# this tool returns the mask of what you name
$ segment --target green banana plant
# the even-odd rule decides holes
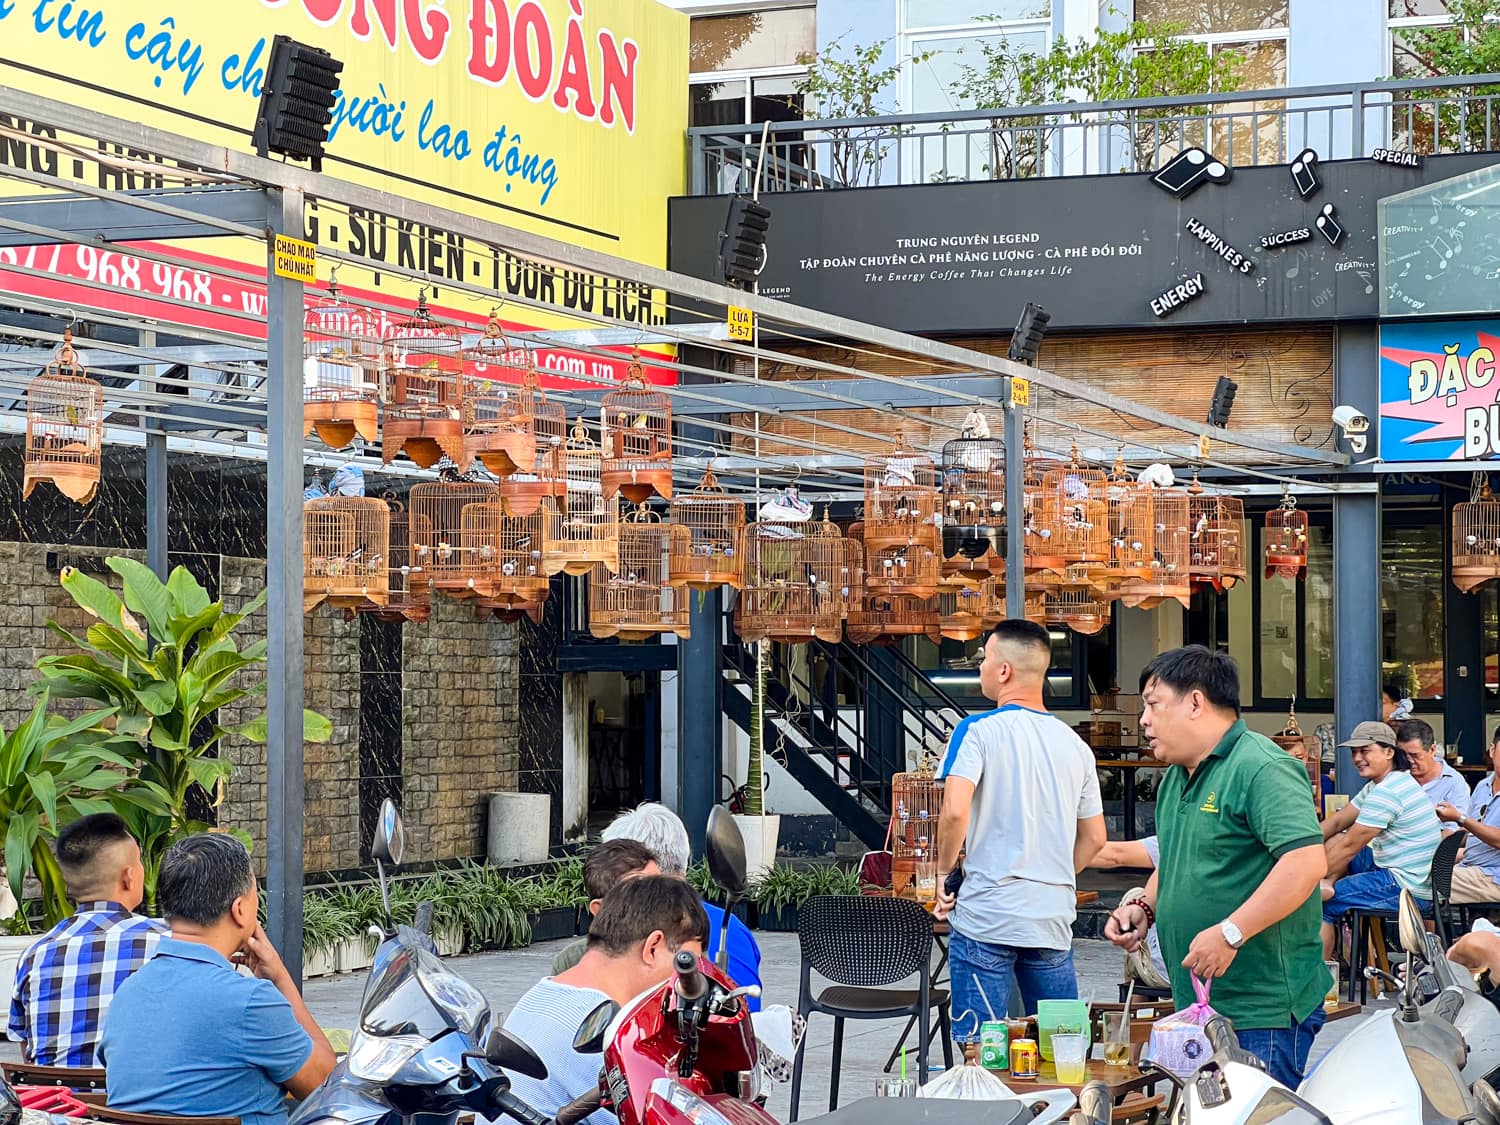
[[[168,807],[164,814],[136,806],[126,815],[142,846],[148,898],[153,904],[159,860],[172,842],[210,826],[189,816],[189,794],[197,785],[218,805],[234,765],[213,753],[220,742],[231,735],[262,744],[268,739],[265,713],[229,727],[218,723],[221,708],[264,693],[266,681],[254,670],[266,660],[264,640],[239,649],[235,629],[265,603],[264,591],[237,613],[227,612],[184,567],[175,568],[164,584],[149,568],[131,559],[111,556],[105,563],[122,581],[123,598],[97,579],[71,568],[63,570],[60,583],[75,603],[93,619],[82,638],[51,621],[48,625],[79,651],[39,660],[40,684],[54,698],[83,698],[112,710],[114,738],[129,744],[140,781],[166,793]],[[332,737],[332,722],[315,712],[304,709],[303,738],[310,742],[326,742]]]
[[[49,926],[70,913],[64,881],[50,843],[67,822],[90,813],[127,810],[162,814],[168,810],[166,794],[154,785],[132,780],[132,762],[102,725],[115,713],[111,706],[68,718],[47,713],[49,694],[43,689],[29,716],[8,733],[0,729],[0,821],[5,824],[4,853],[9,885],[19,904],[26,875],[34,875],[41,887],[45,922]],[[10,928],[24,927],[24,916],[19,911]]]
[[[751,711],[751,725],[747,757],[746,784],[744,803],[744,814],[750,816],[763,816],[763,798],[764,788],[763,767],[765,694],[766,690],[768,641],[760,640],[755,645],[755,670],[752,682]]]

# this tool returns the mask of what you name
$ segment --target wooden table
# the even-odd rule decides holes
[[[1114,759],[1102,758],[1096,759],[1096,767],[1102,769],[1122,769],[1124,778],[1123,817],[1123,834],[1125,839],[1134,840],[1138,838],[1138,830],[1136,817],[1137,807],[1136,771],[1140,769],[1165,769],[1169,763],[1162,762],[1148,756],[1140,759]]]
[[[1332,1008],[1325,1008],[1325,1023],[1330,1023],[1335,1021],[1360,1015],[1363,1010],[1359,1003],[1350,1001],[1341,1001]]]
[[[1028,1090],[1067,1089],[1077,1094],[1085,1083],[1096,1080],[1105,1084],[1115,1102],[1127,1095],[1167,1081],[1162,1074],[1143,1072],[1135,1065],[1112,1066],[1100,1059],[1088,1059],[1085,1064],[1085,1082],[1073,1084],[1058,1082],[1054,1063],[1044,1059],[1040,1063],[1038,1079],[1015,1078],[1009,1071],[995,1072],[997,1076],[1017,1093],[1023,1095]]]

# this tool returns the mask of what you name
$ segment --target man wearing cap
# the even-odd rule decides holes
[[[1339,744],[1350,748],[1355,768],[1367,783],[1346,807],[1326,818],[1322,826],[1331,877],[1347,869],[1347,875],[1322,884],[1324,956],[1332,957],[1339,923],[1348,910],[1395,910],[1402,890],[1410,891],[1424,906],[1432,897],[1430,874],[1433,855],[1442,836],[1434,807],[1410,772],[1410,760],[1398,745],[1395,731],[1383,721],[1359,722],[1350,738]]]

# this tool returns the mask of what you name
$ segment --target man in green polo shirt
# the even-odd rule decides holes
[[[1155,919],[1176,1002],[1182,1008],[1193,1002],[1192,975],[1212,982],[1211,1005],[1234,1022],[1242,1047],[1264,1060],[1271,1075],[1293,1089],[1301,1081],[1311,1043],[1324,1021],[1322,1002],[1332,979],[1321,958],[1319,883],[1326,873],[1326,857],[1304,767],[1268,739],[1247,730],[1239,715],[1239,674],[1231,657],[1194,645],[1160,654],[1142,671],[1142,730],[1159,758],[1170,764],[1158,790],[1156,813],[1161,859],[1142,896],[1117,908],[1106,925],[1105,937],[1128,950],[1136,948]]]

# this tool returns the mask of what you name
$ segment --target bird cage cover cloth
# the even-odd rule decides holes
[[[384,343],[386,362],[386,407],[382,449],[383,462],[389,464],[402,451],[421,468],[431,468],[445,455],[464,472],[471,462],[464,445],[464,363],[461,334],[455,326],[433,320],[421,301],[415,314],[397,325]]]
[[[710,468],[693,492],[675,497],[670,504],[671,523],[686,529],[687,535],[673,538],[668,578],[670,584],[702,591],[723,587],[738,590],[743,586],[744,566],[743,539],[746,517],[744,502],[725,493]]]
[[[466,419],[464,442],[467,455],[478,460],[493,474],[502,478],[516,472],[530,472],[536,465],[537,438],[533,422],[538,386],[538,375],[528,353],[521,369],[512,362],[512,349],[496,318],[492,316],[482,337],[465,351],[464,366],[470,381],[464,404]]]
[[[597,563],[612,571],[618,570],[620,517],[618,496],[604,497],[601,484],[601,452],[581,418],[575,424],[565,447],[566,469],[566,491],[559,500],[548,503],[544,548],[544,565],[549,575],[563,572],[577,576],[588,574]]]
[[[1265,520],[1265,578],[1282,577],[1290,579],[1299,579],[1305,576],[1308,556],[1308,518],[1306,513],[1297,509],[1294,497],[1288,497],[1281,506],[1268,511]]]
[[[423,623],[429,620],[431,611],[431,585],[420,565],[413,563],[412,544],[413,520],[407,508],[391,496],[384,499],[389,512],[389,523],[387,596],[383,605],[363,604],[358,607],[358,612],[372,615],[378,620],[390,623]]]
[[[924,860],[936,861],[937,830],[942,808],[943,784],[929,771],[920,771],[895,774],[892,778],[892,814],[891,837],[893,893],[898,897],[917,898],[916,878],[919,864]]]
[[[1127,606],[1150,609],[1168,600],[1176,600],[1186,608],[1192,598],[1191,565],[1190,497],[1185,488],[1152,488],[1153,542],[1151,578],[1130,580],[1122,584],[1120,600]]]
[[[103,415],[103,387],[81,372],[75,361],[71,364],[55,364],[29,382],[27,393],[27,424],[24,456],[23,499],[29,498],[37,482],[48,481],[75,503],[88,504],[96,495],[101,476]]]
[[[841,638],[843,622],[855,583],[853,565],[844,536],[826,518],[820,523],[789,524],[758,522],[747,525],[744,537],[746,562],[745,581],[734,612],[736,633],[745,641],[771,640],[791,644],[804,643],[814,638],[836,644]]]
[[[378,329],[378,313],[351,305],[339,299],[334,289],[332,299],[308,308],[304,320],[304,438],[315,430],[321,442],[333,449],[344,449],[358,436],[370,444],[380,439],[379,408],[382,345]]]
[[[690,636],[690,591],[668,583],[669,559],[676,553],[678,541],[689,538],[688,529],[638,515],[620,526],[618,571],[595,565],[588,578],[589,631],[594,637],[638,641],[670,632],[684,639]]]
[[[968,569],[962,563],[973,561],[984,567],[986,555],[1001,557],[1005,555],[1004,524],[1005,479],[1003,441],[988,436],[988,423],[983,426],[984,436],[978,436],[978,423],[966,424],[964,435],[945,444],[942,453],[942,517],[943,553],[946,559],[959,564],[954,570]]]
[[[1193,581],[1223,592],[1248,576],[1244,546],[1246,533],[1243,502],[1240,498],[1206,493],[1190,493],[1190,573]]]
[[[543,546],[546,515],[540,510],[528,516],[509,516],[498,498],[466,505],[461,512],[461,537],[466,553],[479,561],[481,572],[473,584],[476,596],[495,605],[532,602],[539,604],[547,595],[551,584],[543,566]]]
[[[323,601],[352,612],[367,604],[379,608],[388,602],[390,509],[382,499],[368,497],[325,497],[305,501],[303,519],[304,586],[304,612],[309,612]]]
[[[632,361],[624,387],[603,396],[601,400],[601,440],[603,448],[601,483],[606,499],[620,493],[632,504],[644,503],[654,492],[667,499],[672,497],[672,416],[670,400],[666,394],[646,385],[640,363]]]
[[[1453,515],[1452,579],[1456,587],[1466,593],[1471,593],[1488,582],[1500,577],[1500,501],[1491,494],[1487,478],[1480,476],[1471,487],[1470,500],[1455,504]]]
[[[567,423],[564,404],[547,400],[542,394],[534,402],[531,422],[533,434],[533,463],[501,479],[500,486],[502,501],[508,513],[515,515],[529,515],[539,510],[544,500],[562,500],[567,492],[566,457]]]
[[[464,509],[471,504],[492,503],[498,501],[498,488],[491,483],[438,481],[415,484],[410,491],[414,562],[422,568],[424,578],[436,590],[459,598],[477,596],[479,584],[488,576],[489,562],[475,541],[465,544],[463,518]]]

